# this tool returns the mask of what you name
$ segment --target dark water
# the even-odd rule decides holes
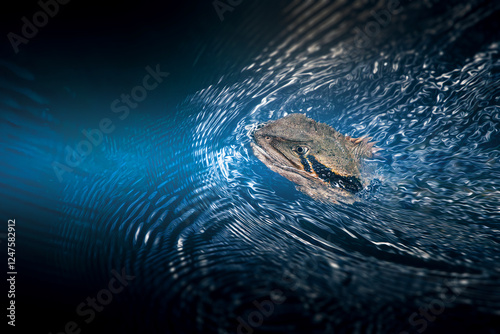
[[[28,44],[17,59],[2,61],[1,101],[2,117],[2,217],[17,217],[21,300],[27,311],[18,310],[19,325],[30,326],[30,314],[41,313],[46,320],[33,327],[45,331],[62,331],[66,322],[75,320],[84,332],[185,333],[498,333],[500,316],[500,66],[499,3],[484,1],[451,2],[290,1],[272,4],[242,2],[220,20],[210,3],[187,8],[182,16],[203,22],[182,30],[184,20],[161,28],[178,34],[164,47],[153,22],[134,37],[151,43],[136,57],[112,61],[112,51],[87,52],[80,63],[56,67],[59,55],[30,62],[28,53],[44,46]],[[382,150],[377,158],[365,161],[363,174],[371,182],[353,205],[318,203],[295,189],[294,184],[274,173],[253,156],[248,133],[257,124],[276,119],[297,111],[353,137],[371,136]],[[108,286],[112,268],[136,277],[90,324],[75,312],[75,307]],[[163,72],[169,72],[138,106],[115,110],[109,105],[124,92],[129,94],[158,63]],[[81,131],[96,128],[107,117],[115,128],[99,138],[88,155],[67,166],[68,146],[75,150],[86,139]],[[64,54],[75,61],[77,50]]]

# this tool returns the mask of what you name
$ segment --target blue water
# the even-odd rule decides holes
[[[242,4],[220,24],[237,29],[237,17],[247,17],[241,25],[242,35],[253,35],[250,54],[238,51],[238,39],[229,32],[220,33],[228,39],[207,51],[197,44],[190,68],[164,62],[138,62],[126,73],[117,67],[111,89],[105,79],[93,84],[83,65],[74,67],[79,75],[52,89],[47,68],[28,69],[2,60],[1,102],[2,120],[1,217],[17,216],[20,271],[25,270],[25,291],[53,299],[46,313],[61,312],[47,320],[43,330],[61,330],[67,320],[76,320],[86,332],[99,333],[109,326],[118,332],[145,333],[454,333],[499,333],[500,314],[500,45],[498,3],[477,0],[447,4],[431,1],[403,3],[380,23],[372,13],[388,12],[388,2],[290,2],[273,8],[280,16],[273,34],[259,27],[258,14],[266,5]],[[352,205],[319,203],[295,189],[295,185],[267,168],[251,153],[249,132],[256,125],[292,113],[303,113],[351,137],[370,136],[381,150],[376,158],[364,161],[363,174],[370,184]],[[75,306],[108,285],[111,269],[123,269],[136,278],[95,323],[86,324],[74,314]],[[123,119],[109,107],[113,100],[135,88],[156,64],[171,74]],[[72,171],[54,172],[54,162],[66,164],[67,146],[75,149],[85,138],[81,131],[98,128],[103,118],[109,118],[114,127]],[[179,74],[194,72],[206,51],[237,59],[229,66],[219,63],[212,74],[192,83],[180,82]],[[99,66],[112,73],[114,66],[103,61]]]

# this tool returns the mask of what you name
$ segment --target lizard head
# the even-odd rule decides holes
[[[341,134],[328,125],[314,121],[302,114],[291,114],[283,118],[265,124],[253,133],[254,142],[253,147],[255,155],[268,167],[291,180],[295,181],[293,173],[309,179],[320,180],[331,187],[338,188],[351,193],[356,193],[362,189],[360,179],[360,160],[364,157],[371,157],[373,143],[369,143],[367,139],[353,139]]]

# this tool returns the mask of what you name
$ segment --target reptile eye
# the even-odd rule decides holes
[[[307,153],[308,152],[308,148],[303,146],[299,146],[295,148],[295,149],[297,153],[302,155],[303,154]]]
[[[265,137],[266,140],[270,140],[271,138],[268,136]]]

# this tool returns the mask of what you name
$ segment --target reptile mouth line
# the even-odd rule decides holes
[[[332,170],[321,163],[312,155],[300,155],[300,161],[303,167],[304,171],[310,174],[315,173],[317,177],[329,184],[333,187],[337,187],[354,194],[362,190],[363,188],[361,183],[357,177],[353,176],[342,176],[332,171]],[[275,159],[264,150],[256,141],[254,136],[254,143],[260,153],[267,157],[269,159],[275,161]],[[278,165],[276,166],[285,169],[295,169],[287,166]]]
[[[311,168],[319,178],[328,183],[333,187],[339,187],[349,192],[354,194],[362,190],[362,185],[358,178],[354,176],[342,176],[337,174],[327,167],[321,163],[312,155],[306,155],[308,156],[301,155],[300,158],[305,171],[311,173]]]

